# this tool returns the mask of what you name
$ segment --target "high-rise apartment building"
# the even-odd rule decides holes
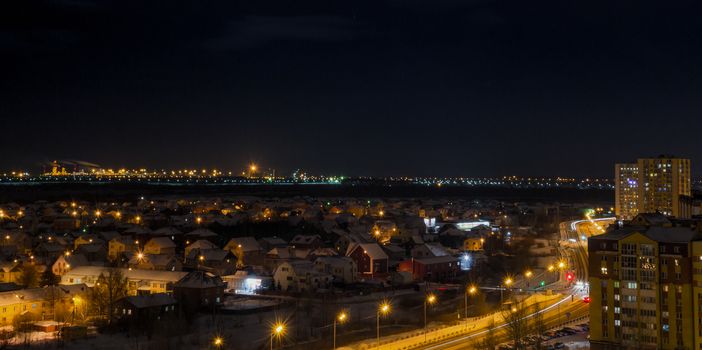
[[[680,218],[689,218],[691,214],[691,187],[690,160],[679,158],[661,156],[657,158],[646,158],[638,159],[636,163],[615,164],[615,210],[619,218],[626,220],[633,218],[638,213],[659,213]]]
[[[638,191],[639,195],[638,208],[639,212],[646,213],[659,212],[665,215],[670,215],[681,218],[689,218],[691,214],[691,192],[690,159],[660,157],[653,158],[638,159],[639,183]]]
[[[702,258],[702,234],[695,224],[679,226],[661,214],[639,214],[629,224],[601,235],[590,237],[589,244],[590,326],[591,348],[596,349],[702,349]]]
[[[638,212],[638,183],[639,179],[638,170],[638,164],[634,163],[619,163],[615,165],[615,212],[618,218],[625,220],[631,220]]]

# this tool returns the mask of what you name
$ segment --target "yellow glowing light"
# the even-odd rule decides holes
[[[215,337],[213,343],[214,345],[218,347],[222,345],[223,343],[223,339],[220,337]]]
[[[436,302],[436,296],[432,294],[428,295],[426,300],[428,304],[432,304]]]
[[[530,278],[532,275],[533,274],[531,270],[528,270],[524,273],[525,277]]]
[[[505,286],[508,286],[512,284],[513,282],[512,278],[510,277],[506,277],[504,281]]]
[[[379,307],[379,312],[383,314],[386,314],[390,312],[390,307],[389,303],[385,302],[383,302]]]
[[[348,315],[344,312],[342,312],[337,316],[337,320],[340,322],[344,322],[346,320],[347,316]]]
[[[279,336],[283,334],[285,330],[285,325],[282,323],[278,323],[274,325],[273,329],[273,333],[277,336]]]
[[[468,290],[468,293],[472,295],[476,293],[477,291],[477,287],[475,286],[470,286]]]

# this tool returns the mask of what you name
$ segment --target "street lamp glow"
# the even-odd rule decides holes
[[[558,262],[558,268],[561,269],[565,268],[565,265],[566,267],[564,260],[563,262],[562,260]]]
[[[504,285],[508,287],[509,286],[513,283],[513,281],[511,277],[506,277],[504,281]]]
[[[388,302],[384,302],[380,304],[379,309],[378,309],[380,313],[385,314],[389,313],[390,311],[390,305]]]
[[[471,295],[473,295],[477,293],[477,287],[473,285],[471,285],[468,290],[468,293]]]
[[[223,344],[223,339],[220,337],[215,337],[213,341],[213,344],[217,347],[221,347]]]
[[[279,338],[284,334],[285,330],[285,324],[281,322],[278,322],[273,325],[271,332],[270,345],[271,350],[273,349],[273,341],[274,337],[278,337]]]
[[[273,331],[276,336],[280,336],[285,330],[284,324],[280,323],[279,323],[274,326]]]
[[[348,316],[346,312],[345,311],[341,311],[334,320],[333,327],[333,350],[336,350],[336,331],[337,323],[344,323]]]
[[[528,270],[524,273],[525,277],[530,278],[532,275],[533,274],[531,270]]]
[[[548,265],[547,269],[548,269],[549,272],[551,272],[555,269],[554,265]]]
[[[379,347],[380,341],[380,317],[382,313],[384,315],[389,313],[390,311],[390,305],[387,301],[383,301],[378,307],[378,308],[376,316],[376,334],[377,344]]]
[[[428,294],[425,300],[424,305],[424,329],[425,341],[424,339],[425,343],[427,339],[427,307],[428,303],[430,305],[435,303],[436,301],[436,296],[433,294]]]

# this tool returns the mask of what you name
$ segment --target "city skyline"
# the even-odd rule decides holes
[[[696,132],[700,128],[699,73],[701,25],[694,16],[700,4],[641,3],[620,5],[475,1],[442,0],[424,4],[393,1],[343,4],[314,1],[295,6],[285,3],[225,3],[189,6],[177,2],[155,6],[138,3],[82,1],[16,2],[3,4],[0,49],[4,69],[0,92],[4,98],[0,128],[7,130],[0,143],[7,150],[0,161],[0,169],[30,167],[43,160],[71,158],[118,166],[235,168],[250,161],[273,164],[280,169],[304,168],[311,172],[381,176],[409,174],[419,176],[500,176],[508,174],[611,177],[611,164],[644,155],[670,154],[695,160],[702,157]],[[693,162],[693,173],[700,173],[700,164]]]

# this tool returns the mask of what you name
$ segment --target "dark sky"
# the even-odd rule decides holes
[[[702,170],[702,11],[698,1],[530,1],[452,0],[158,1],[20,0],[0,2],[0,170],[30,167],[49,159],[80,159],[108,167],[193,168],[210,167],[238,170],[251,160],[284,173],[301,167],[311,172],[353,175],[454,175],[477,176],[508,175],[612,176],[614,162],[664,153],[690,157],[696,174]]]

